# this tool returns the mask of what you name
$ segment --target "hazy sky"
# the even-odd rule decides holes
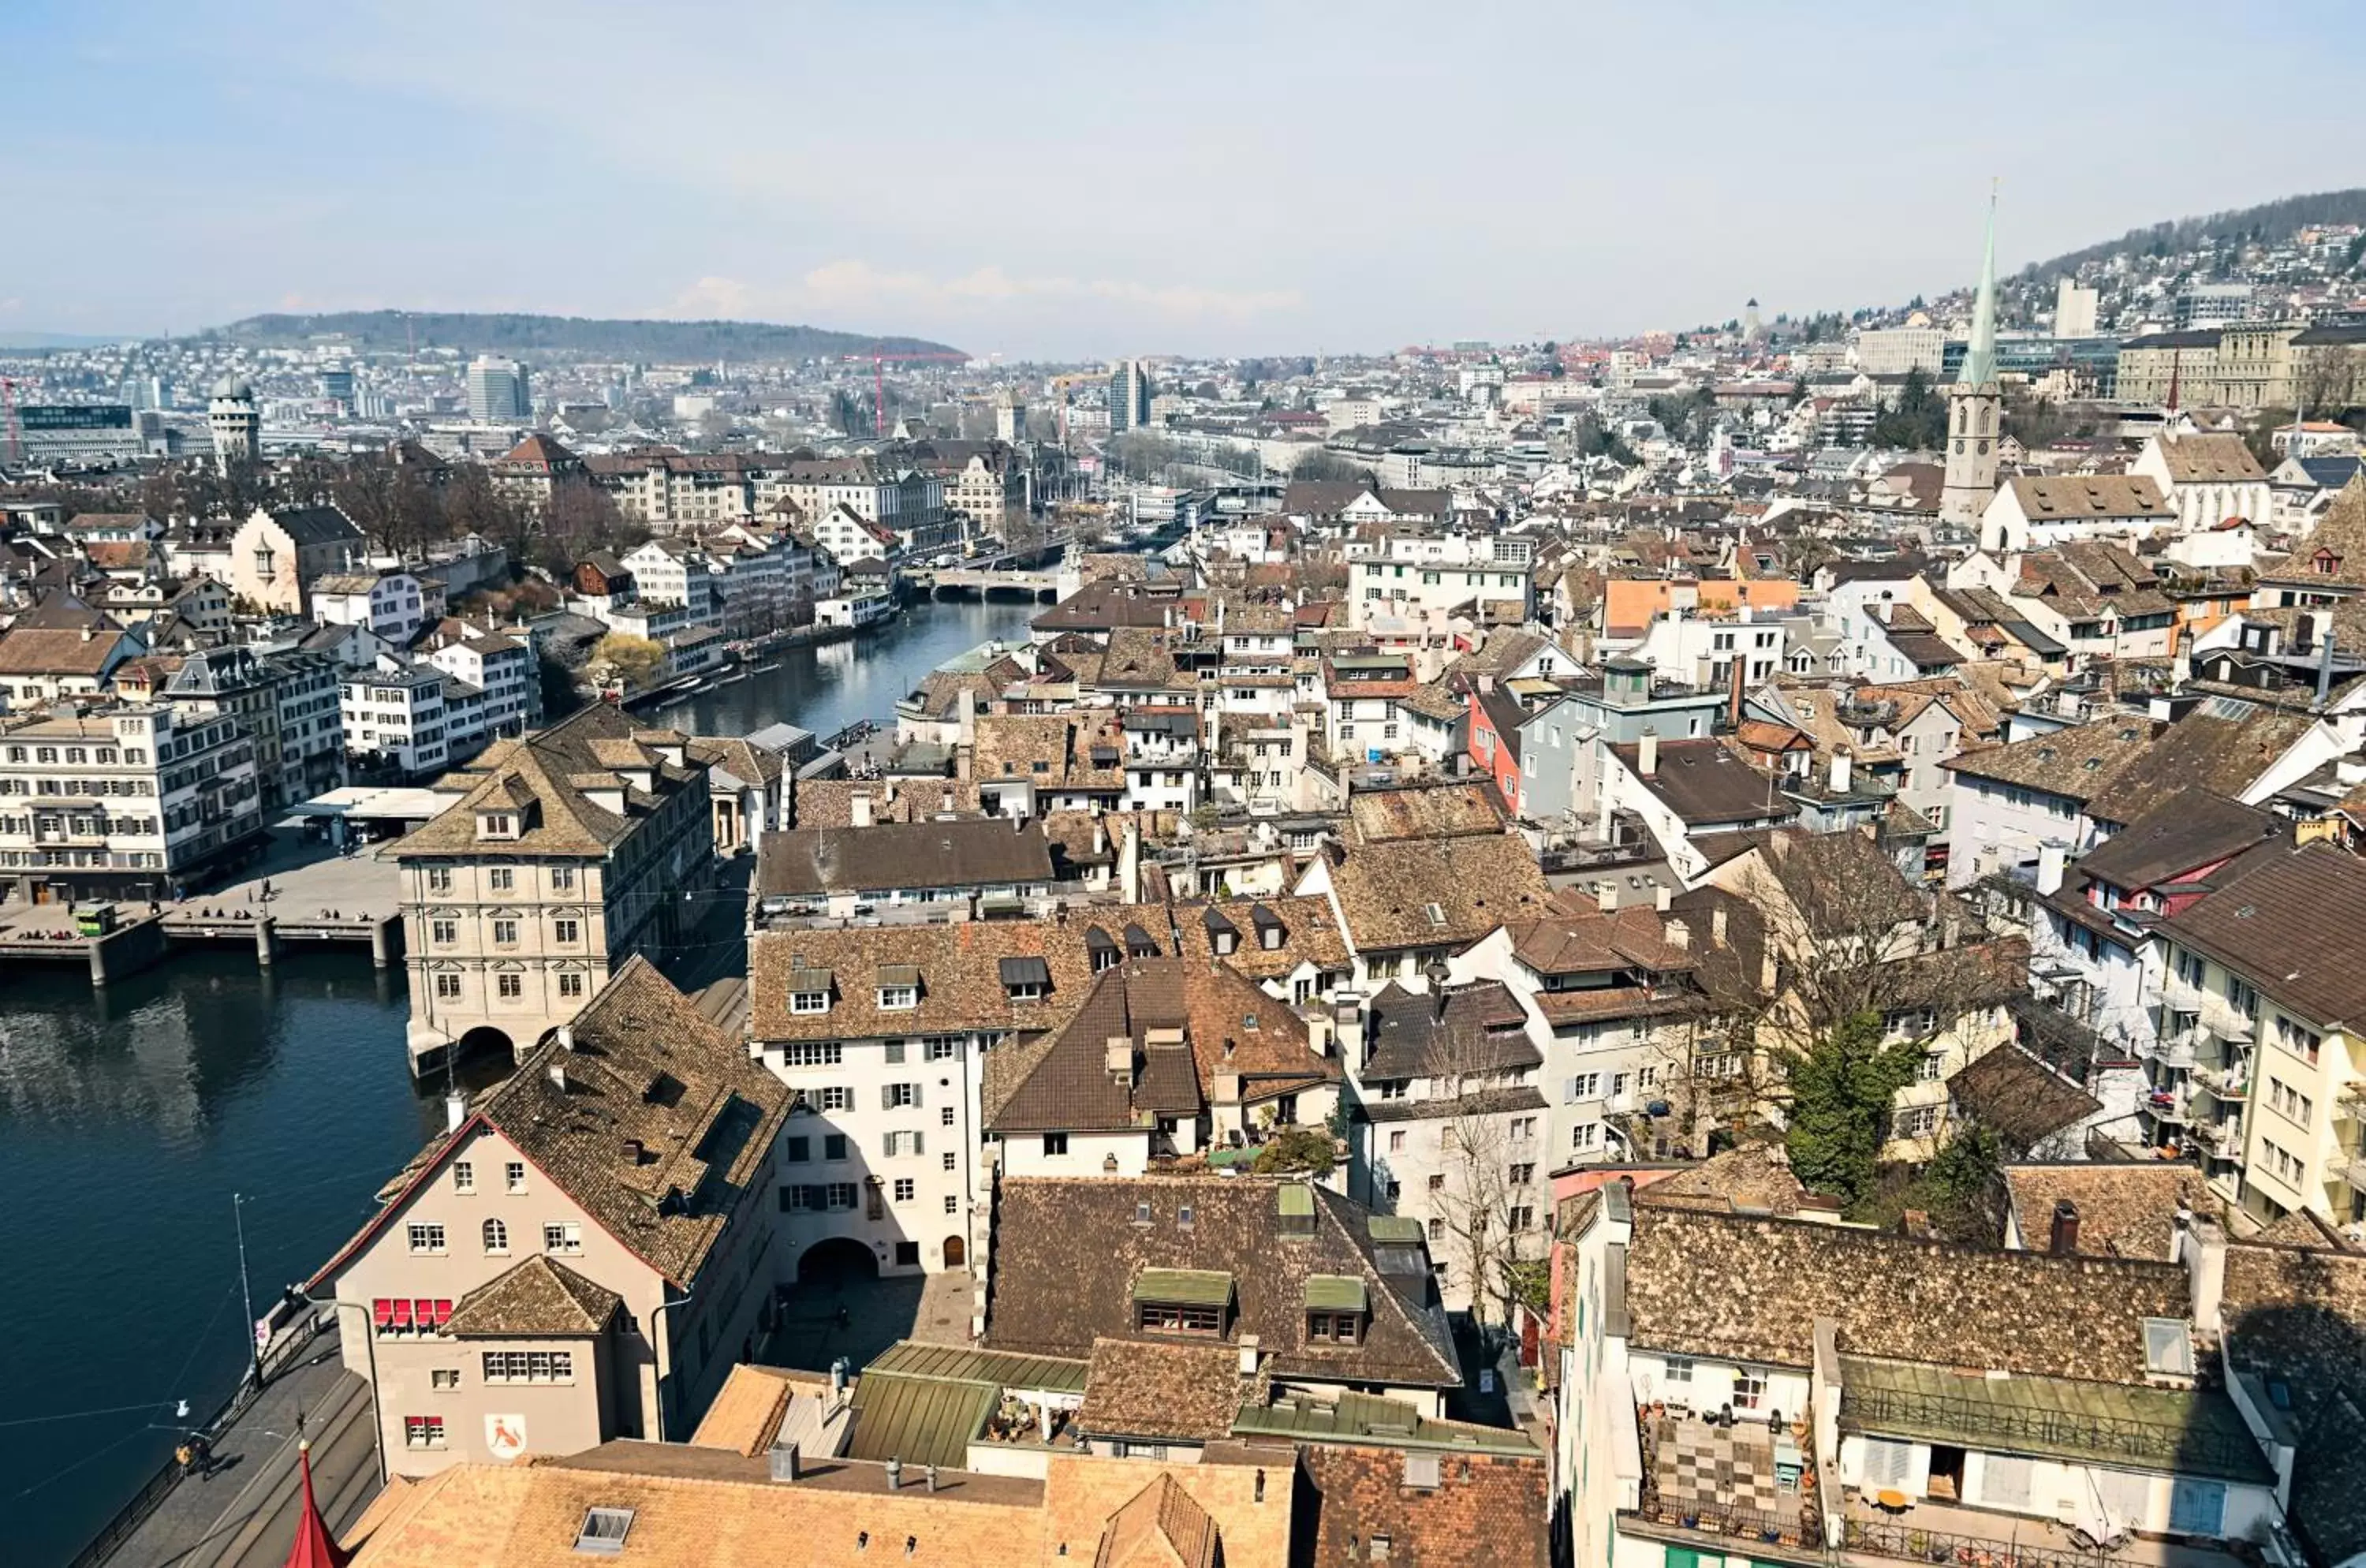
[[[533,3],[0,0],[0,89],[11,130],[0,170],[0,342],[12,331],[182,333],[261,310],[387,307],[771,319],[930,337],[1008,356],[1374,350],[1456,338],[1573,337],[1726,319],[1753,293],[1771,315],[1898,299],[1969,280],[1989,176],[2003,177],[2000,257],[2008,268],[2158,220],[2366,182],[2357,85],[2366,78],[2366,7],[2356,4],[1125,4]]]

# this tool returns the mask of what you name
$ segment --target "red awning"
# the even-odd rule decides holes
[[[381,1329],[387,1327],[392,1320],[394,1304],[390,1298],[377,1298],[373,1304],[373,1314],[376,1325]]]
[[[407,1325],[411,1324],[412,1315],[411,1310],[412,1304],[409,1299],[399,1299],[393,1302],[393,1322],[399,1325]]]
[[[434,1302],[434,1323],[439,1329],[446,1325],[453,1313],[454,1307],[452,1301],[440,1299]]]

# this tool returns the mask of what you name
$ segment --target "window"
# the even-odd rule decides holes
[[[1310,1342],[1346,1345],[1359,1343],[1361,1324],[1359,1314],[1315,1312],[1307,1315],[1307,1336]]]
[[[795,1042],[783,1046],[783,1065],[792,1067],[806,1067],[839,1065],[842,1058],[841,1046],[836,1043]]]
[[[893,1131],[884,1135],[884,1152],[887,1156],[916,1156],[924,1152],[921,1134],[915,1131]]]
[[[908,986],[880,987],[877,993],[877,1007],[882,1010],[907,1010],[917,1007],[917,987]]]
[[[582,1250],[580,1225],[575,1222],[546,1223],[543,1228],[544,1248],[546,1253],[569,1255],[580,1255]]]
[[[1202,1335],[1216,1335],[1222,1332],[1223,1308],[1210,1306],[1189,1306],[1167,1303],[1144,1303],[1138,1308],[1138,1325],[1143,1331]]]
[[[570,945],[577,943],[580,939],[580,921],[572,918],[558,918],[553,924],[554,940],[560,944]]]
[[[886,1084],[883,1086],[883,1106],[889,1110],[918,1107],[918,1084],[910,1082]]]
[[[1515,1233],[1533,1229],[1535,1225],[1535,1212],[1533,1207],[1522,1205],[1510,1208],[1507,1213],[1508,1228]]]
[[[1045,1133],[1042,1137],[1042,1153],[1046,1157],[1065,1156],[1069,1152],[1067,1133]]]
[[[1403,1130],[1391,1130],[1389,1134],[1388,1149],[1391,1153],[1401,1153],[1404,1150],[1406,1134]]]
[[[564,1382],[572,1381],[572,1352],[563,1350],[550,1351],[485,1351],[480,1353],[482,1381],[488,1383],[540,1382]]]
[[[1893,1124],[1893,1136],[1899,1138],[1921,1138],[1932,1135],[1937,1129],[1940,1112],[1938,1107],[1918,1107],[1898,1112]]]
[[[843,1162],[848,1156],[849,1143],[847,1135],[840,1134],[833,1134],[823,1136],[823,1157],[826,1162]]]
[[[1758,1409],[1767,1390],[1767,1378],[1762,1373],[1737,1367],[1733,1382],[1732,1404],[1738,1409]]]
[[[890,1040],[883,1043],[883,1055],[884,1062],[890,1065],[902,1065],[906,1059],[906,1042],[899,1040]]]
[[[1600,1098],[1601,1085],[1601,1075],[1595,1071],[1572,1076],[1567,1082],[1565,1100],[1570,1102]]]
[[[557,976],[558,995],[563,998],[580,998],[584,993],[584,975],[574,972],[561,972]]]
[[[482,1240],[485,1252],[490,1255],[506,1255],[509,1249],[509,1239],[505,1223],[498,1218],[490,1218],[482,1223]]]
[[[501,999],[514,1000],[522,998],[522,976],[513,973],[504,973],[497,976],[497,994]]]
[[[851,1111],[851,1087],[839,1086],[828,1086],[818,1089],[818,1101],[820,1110],[826,1112],[836,1111]]]
[[[1571,1146],[1573,1151],[1589,1151],[1600,1146],[1601,1123],[1594,1122],[1572,1124]]]
[[[830,1209],[841,1211],[852,1210],[857,1204],[857,1187],[853,1182],[829,1183],[827,1188],[828,1205]]]
[[[497,946],[516,946],[518,940],[519,923],[515,919],[501,918],[492,920],[492,939]]]
[[[1538,1124],[1537,1118],[1530,1116],[1512,1118],[1508,1124],[1508,1134],[1511,1142],[1523,1143],[1535,1139]]]
[[[445,1421],[441,1416],[406,1416],[404,1419],[405,1445],[411,1449],[443,1449],[445,1445]]]
[[[474,1168],[470,1161],[455,1162],[452,1170],[455,1191],[461,1194],[473,1194],[475,1188]]]
[[[941,1169],[949,1173],[955,1172],[958,1168],[958,1157],[956,1153],[949,1151],[942,1154],[941,1157]]]
[[[792,1011],[800,1014],[819,1014],[828,1012],[829,999],[828,991],[795,991],[792,996]],[[837,1048],[833,1046],[829,1048],[834,1052]]]
[[[415,1222],[407,1226],[408,1250],[413,1254],[443,1254],[446,1249],[445,1228],[441,1223]]]
[[[893,1201],[899,1203],[913,1201],[917,1191],[916,1182],[913,1179],[896,1179],[893,1185]]]
[[[460,1382],[460,1372],[456,1369],[432,1369],[431,1373],[431,1388],[438,1390],[456,1389]]]
[[[576,869],[570,866],[555,866],[549,869],[549,881],[551,888],[556,891],[572,891],[576,886]]]
[[[496,866],[488,869],[488,886],[491,891],[507,892],[514,891],[514,872],[513,868]]]
[[[1904,1441],[1869,1437],[1864,1439],[1865,1450],[1862,1486],[1866,1489],[1903,1487],[1910,1473],[1913,1445]]]
[[[430,939],[432,943],[438,945],[449,945],[456,942],[456,921],[447,919],[437,919],[430,920]]]
[[[2275,1020],[2275,1039],[2282,1048],[2314,1064],[2318,1063],[2322,1042],[2320,1034],[2299,1024],[2290,1018],[2279,1013]]]
[[[958,1200],[956,1195],[947,1194],[943,1199],[943,1210],[946,1214],[952,1215],[958,1213]],[[947,1155],[946,1158],[950,1161],[952,1156]]]
[[[461,976],[451,973],[438,973],[434,976],[435,998],[445,1001],[457,1001],[462,994]]]
[[[925,1059],[930,1062],[961,1059],[963,1042],[957,1037],[939,1037],[927,1040],[925,1047]]]
[[[1375,1533],[1369,1538],[1369,1560],[1374,1562],[1383,1562],[1391,1560],[1392,1549],[1392,1537],[1384,1533]]]
[[[1917,1064],[1916,1072],[1917,1080],[1926,1082],[1937,1081],[1944,1077],[1947,1057],[1944,1052],[1932,1052],[1924,1055]]]
[[[948,1105],[941,1108],[941,1124],[949,1127],[955,1125],[955,1111],[952,1106]]]
[[[629,1508],[594,1507],[588,1510],[574,1547],[575,1551],[597,1554],[619,1554],[626,1540],[635,1517],[635,1510]]]
[[[525,1192],[526,1187],[526,1167],[523,1161],[511,1161],[505,1165],[505,1182],[508,1191],[513,1194]]]
[[[1433,1217],[1427,1221],[1428,1239],[1434,1243],[1442,1242],[1446,1239],[1445,1223],[1443,1219]]]
[[[2027,1458],[1991,1453],[1984,1455],[1981,1503],[2001,1508],[2025,1509],[2029,1505],[2033,1488],[2034,1461]]]
[[[426,885],[429,890],[434,892],[449,892],[453,886],[452,870],[447,866],[431,866],[426,871]]]

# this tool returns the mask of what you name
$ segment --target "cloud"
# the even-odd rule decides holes
[[[769,287],[719,275],[702,277],[674,297],[673,310],[683,313],[733,315],[812,309],[833,311],[883,305],[935,307],[959,313],[966,308],[1029,302],[1103,300],[1177,319],[1227,318],[1236,320],[1292,309],[1303,302],[1296,289],[1232,290],[1194,284],[1149,284],[1135,280],[1015,275],[1000,265],[988,265],[957,276],[940,279],[919,272],[880,269],[861,259],[843,259],[815,267],[786,286]]]
[[[19,297],[0,298],[0,313],[15,314],[23,310],[23,299]]]

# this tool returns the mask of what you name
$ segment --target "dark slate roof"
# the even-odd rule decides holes
[[[2077,862],[2077,870],[2086,877],[2128,890],[2146,888],[2206,865],[2215,863],[2253,846],[2277,830],[2277,819],[2270,813],[2191,786],[2173,790],[2151,811],[2108,839]]]
[[[759,840],[757,888],[760,897],[778,897],[893,888],[971,886],[1047,883],[1053,879],[1049,847],[1043,833],[997,819],[876,823],[868,827],[796,829],[764,833]]]
[[[1362,1075],[1368,1078],[1408,1078],[1419,1077],[1470,1077],[1540,1066],[1542,1056],[1524,1031],[1527,1016],[1515,997],[1497,980],[1425,993],[1410,992],[1391,979],[1368,1003],[1369,1031]]]
[[[2334,844],[2324,841],[2303,849],[2252,857],[2253,865],[2163,925],[2175,941],[2192,945],[2254,980],[2270,998],[2325,1027],[2366,1021],[2366,970],[2357,963],[2356,932],[2366,928],[2366,864]]]
[[[331,543],[348,543],[361,540],[362,533],[358,526],[334,505],[283,508],[271,512],[270,516],[298,547]]]
[[[2008,1146],[2026,1150],[2062,1130],[2080,1123],[2099,1112],[2101,1103],[2016,1045],[2006,1043],[1988,1051],[1947,1079],[1952,1099],[1981,1124],[1993,1130]]]

